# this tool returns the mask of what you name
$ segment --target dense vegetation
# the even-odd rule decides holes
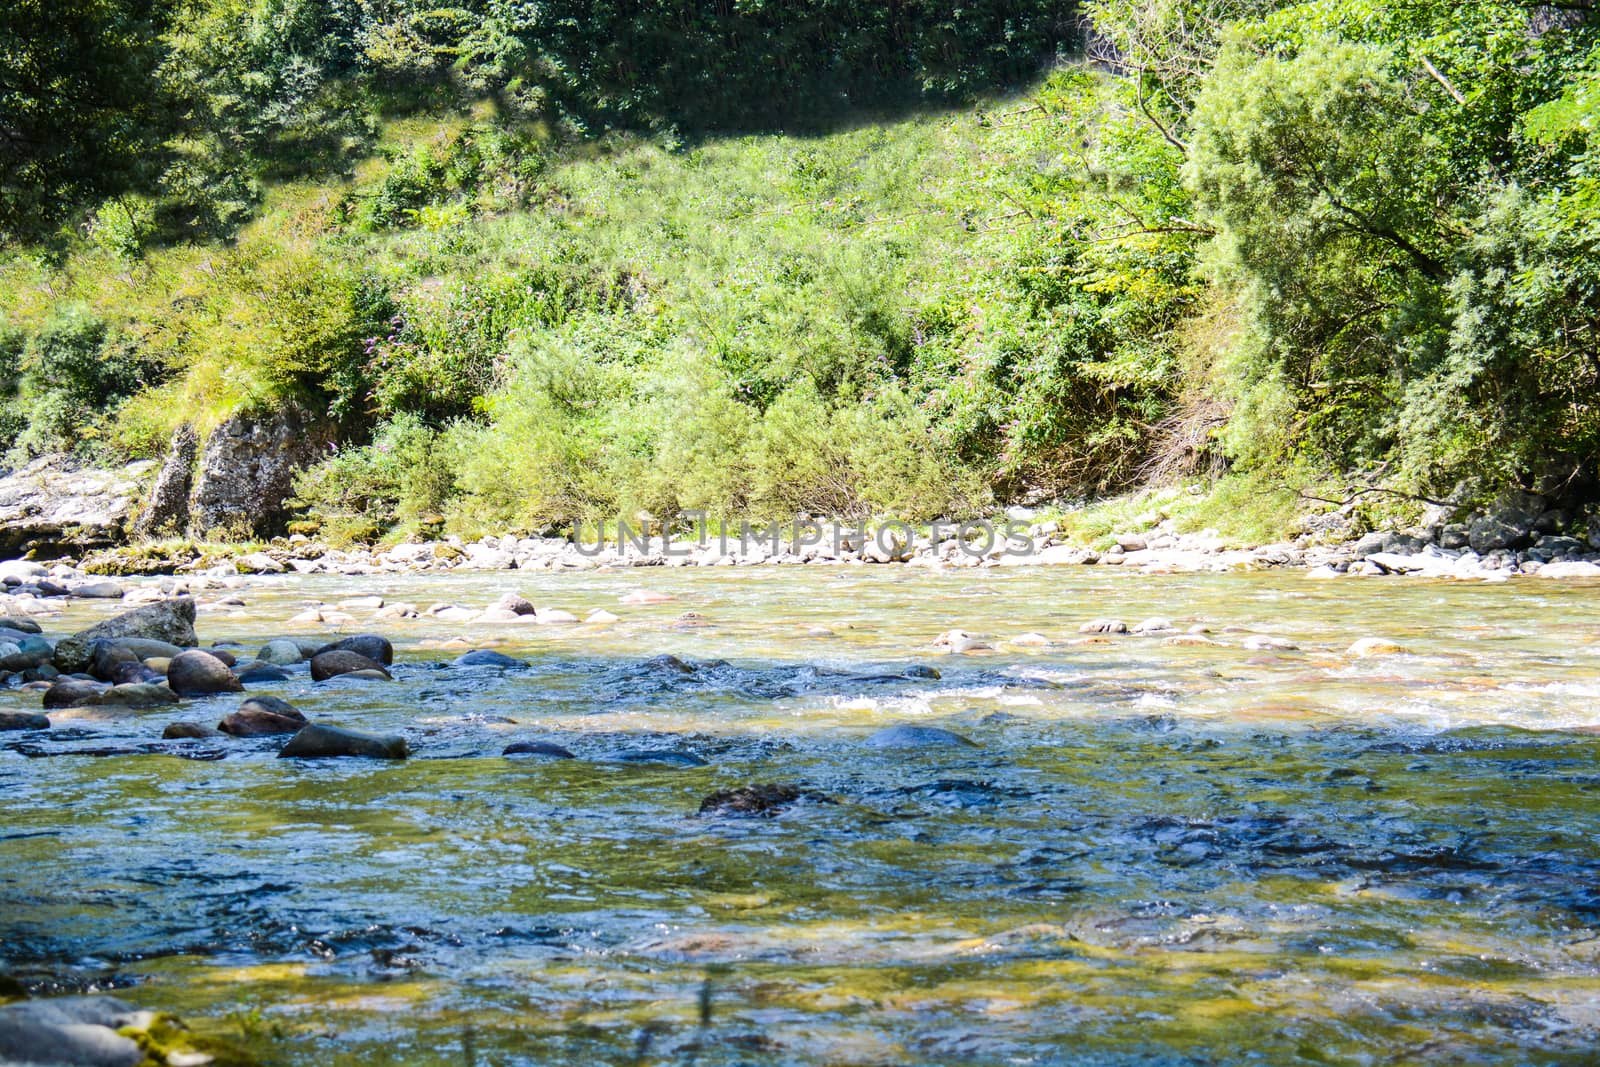
[[[1230,471],[1261,484],[1301,485],[1339,471],[1414,497],[1486,501],[1514,486],[1590,501],[1600,452],[1600,184],[1591,161],[1600,103],[1600,20],[1585,5],[1419,0],[1098,0],[1079,12],[1066,3],[627,3],[484,0],[445,8],[408,0],[26,0],[0,11],[0,228],[11,252],[0,276],[0,378],[11,396],[0,423],[14,462],[55,449],[155,455],[180,421],[207,428],[236,409],[298,398],[326,413],[346,444],[301,480],[301,502],[331,536],[378,538],[444,517],[460,529],[557,525],[622,512],[938,514],[1024,498],[1094,494],[1153,480]]]

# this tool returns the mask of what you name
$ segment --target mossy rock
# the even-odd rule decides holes
[[[247,1051],[221,1038],[192,1031],[176,1017],[158,1013],[146,1028],[126,1027],[118,1032],[136,1042],[144,1055],[139,1067],[255,1067],[260,1062]]]

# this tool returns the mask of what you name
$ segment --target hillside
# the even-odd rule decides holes
[[[563,37],[558,24],[496,22],[495,11],[394,8],[340,28],[337,4],[242,2],[140,7],[144,22],[118,23],[158,59],[117,38],[129,69],[71,73],[91,95],[116,77],[155,79],[159,108],[119,116],[158,167],[101,167],[76,186],[38,160],[7,160],[8,259],[0,275],[0,356],[12,396],[1,426],[13,464],[64,449],[94,461],[161,456],[183,426],[202,439],[244,412],[300,411],[318,445],[282,519],[336,541],[394,539],[421,529],[541,531],[623,515],[703,509],[718,517],[974,515],[1014,501],[1075,500],[1178,480],[1228,478],[1224,500],[1360,491],[1375,523],[1439,502],[1475,508],[1531,491],[1581,525],[1596,494],[1600,207],[1589,153],[1599,86],[1591,12],[1516,3],[1099,1],[1084,38],[1066,39],[1058,5],[987,6],[935,50],[932,7],[879,25],[821,3],[802,16],[765,6],[689,25],[674,8],[652,8],[625,27],[644,50],[657,31],[700,42],[712,82],[678,60],[619,65],[600,34]],[[7,25],[6,50],[28,53],[28,27]],[[194,534],[242,536],[270,529],[212,528],[189,517]],[[747,61],[753,39],[774,50],[776,69]],[[7,91],[12,127],[37,117]],[[205,53],[201,31],[238,46]]]

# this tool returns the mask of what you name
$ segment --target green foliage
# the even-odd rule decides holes
[[[342,449],[325,462],[302,473],[296,479],[294,504],[316,516],[319,535],[335,545],[402,537],[428,523],[444,505],[454,487],[452,464],[436,433],[423,425],[415,416],[406,415],[381,424],[367,446]]]

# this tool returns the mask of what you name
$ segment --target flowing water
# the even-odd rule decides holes
[[[276,760],[280,739],[159,742],[167,721],[220,719],[238,697],[59,723],[50,734],[0,735],[0,969],[35,990],[106,988],[247,1041],[266,1061],[287,1064],[992,1064],[1290,1062],[1592,1062],[1600,1026],[1600,734],[1600,588],[1532,579],[1496,586],[1390,581],[1309,582],[1297,574],[1141,577],[1100,568],[941,574],[895,568],[753,569],[570,575],[267,579],[244,590],[247,607],[201,610],[200,636],[257,648],[308,600],[366,595],[482,606],[513,586],[538,604],[621,614],[611,626],[490,626],[412,619],[361,625],[395,640],[397,681],[253,686],[296,702],[313,720],[407,735],[415,755],[404,763]],[[1106,615],[1208,625],[1220,646],[1180,647],[1138,636],[1073,645],[1081,620]],[[817,792],[769,819],[697,814],[707,793],[750,783],[793,783]],[[863,743],[874,730],[905,721],[954,729],[980,746],[881,750]],[[508,671],[446,666],[464,647],[497,647],[532,664]],[[932,639],[956,625],[990,638],[994,651],[941,656]],[[524,738],[564,744],[579,760],[504,758],[502,748]],[[1397,640],[1411,654],[1354,660],[1344,649],[1369,634]],[[614,757],[643,749],[697,754],[707,766],[631,763]],[[1243,630],[1291,638],[1296,651],[1248,652]],[[619,596],[642,586],[676,595],[672,603],[624,608]],[[62,634],[114,609],[79,606],[46,628]],[[0,708],[37,708],[37,693],[4,692]],[[1063,642],[1045,649],[1010,643],[1029,630]]]

